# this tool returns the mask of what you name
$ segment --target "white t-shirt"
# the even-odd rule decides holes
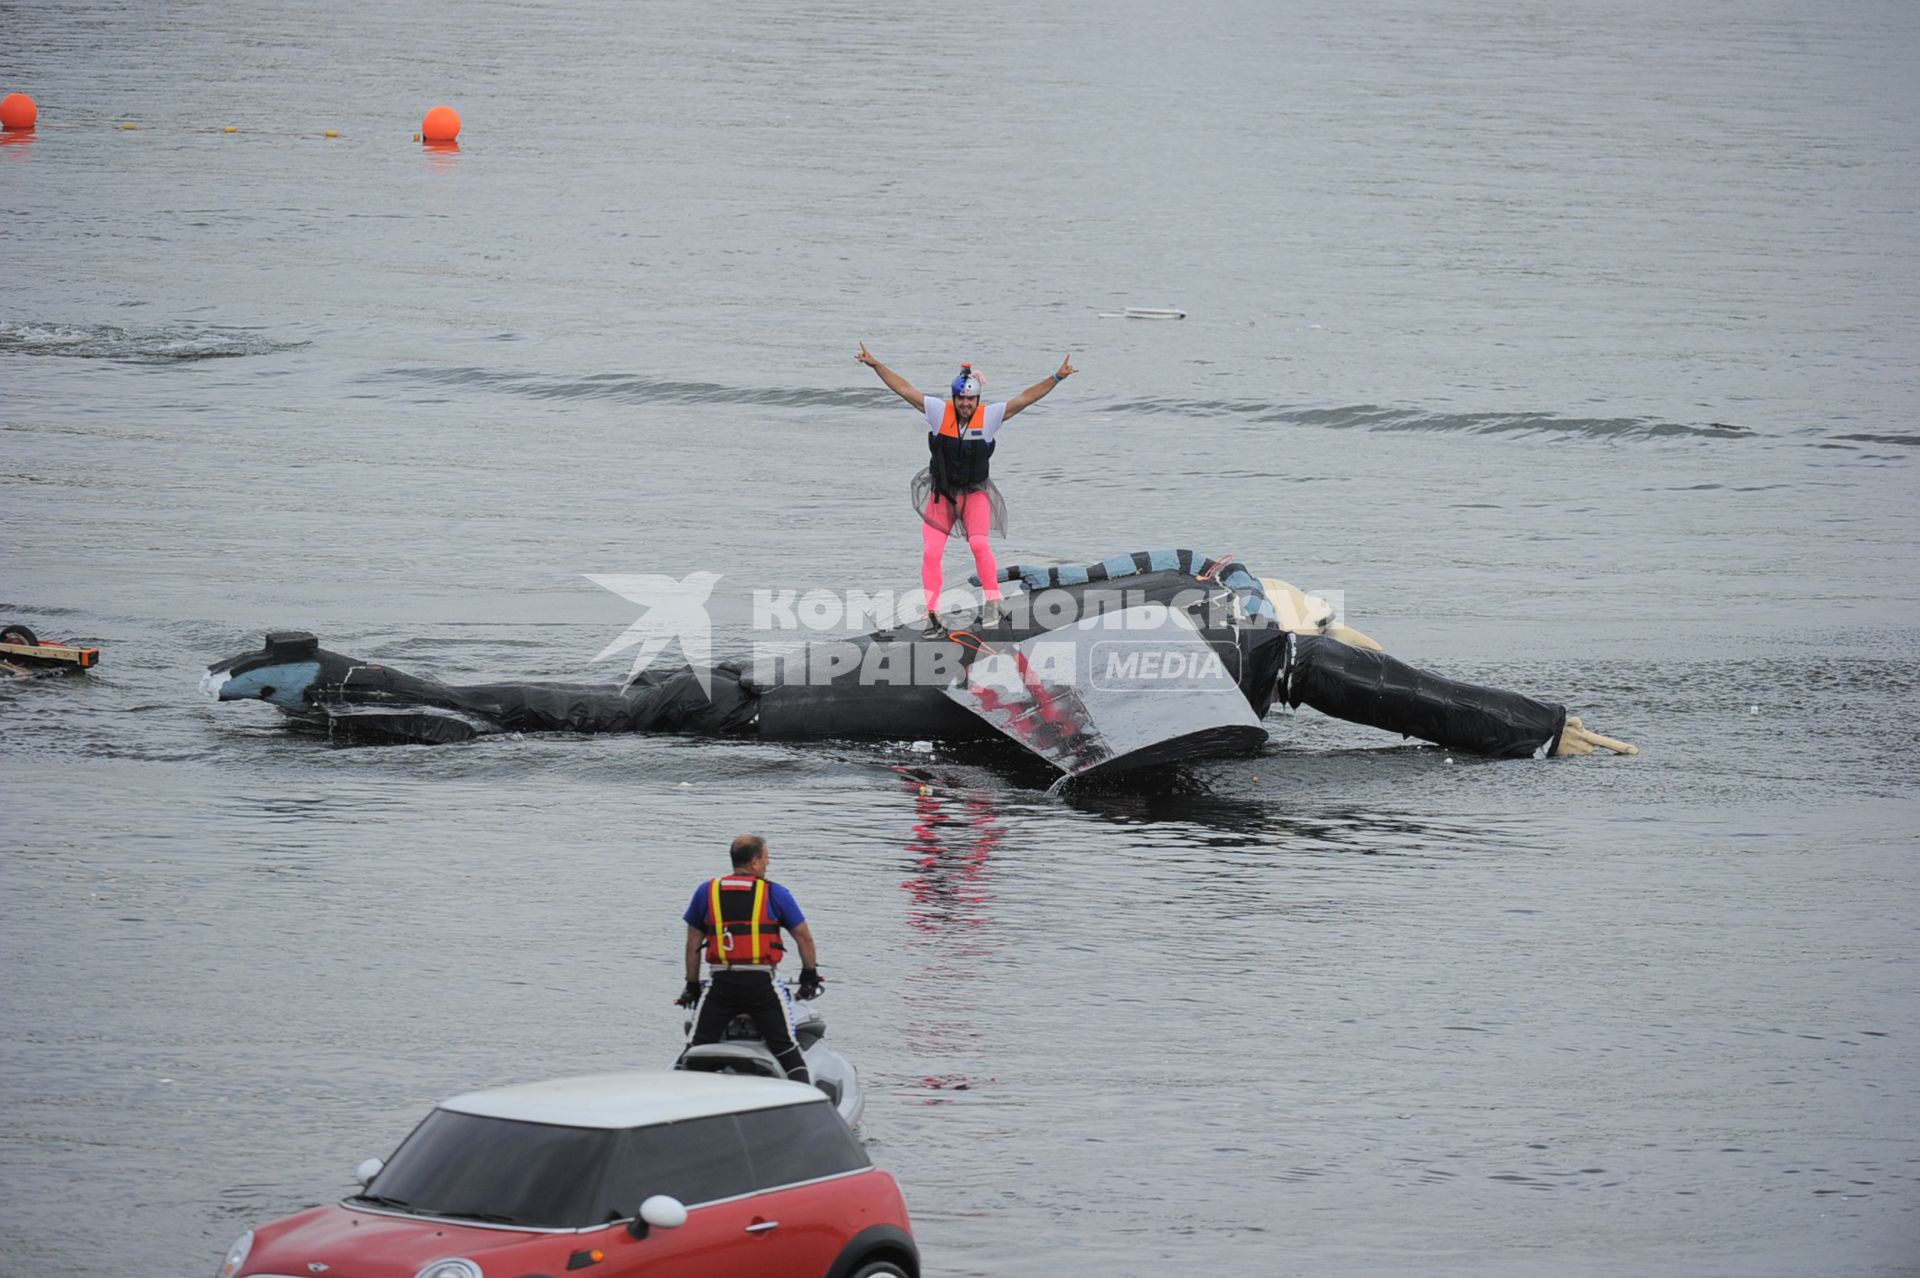
[[[979,405],[970,424],[962,433],[965,439],[991,442],[1004,421],[1006,402]],[[938,434],[943,424],[948,401],[934,396],[924,396],[924,410],[930,434]]]

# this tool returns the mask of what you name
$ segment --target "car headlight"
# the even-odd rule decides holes
[[[230,1247],[217,1273],[217,1278],[234,1278],[247,1259],[254,1241],[254,1233],[250,1230],[241,1235]]]
[[[415,1278],[485,1278],[479,1264],[464,1258],[447,1258],[430,1263],[417,1273]]]

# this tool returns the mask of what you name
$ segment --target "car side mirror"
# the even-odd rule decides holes
[[[355,1175],[358,1182],[363,1188],[368,1187],[372,1180],[384,1169],[384,1162],[378,1157],[369,1157],[361,1162],[356,1169]]]
[[[644,1199],[629,1227],[629,1233],[636,1239],[647,1237],[650,1227],[673,1229],[684,1225],[688,1218],[687,1209],[680,1201],[668,1195],[658,1194]]]

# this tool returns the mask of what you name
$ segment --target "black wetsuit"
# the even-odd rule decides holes
[[[789,1005],[776,984],[776,972],[770,969],[714,968],[697,1010],[689,1047],[720,1042],[728,1025],[739,1013],[751,1016],[769,1050],[774,1053],[790,1079],[811,1083],[810,1074],[792,1032]]]

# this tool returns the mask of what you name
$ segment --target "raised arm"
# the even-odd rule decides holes
[[[874,370],[886,386],[912,405],[918,411],[925,411],[925,396],[908,381],[888,368],[869,352],[862,342],[856,359]]]
[[[1007,403],[1004,418],[1010,418],[1045,396],[1058,384],[1077,371],[1071,363],[1070,355],[1064,359],[1058,371],[1022,392]]]

